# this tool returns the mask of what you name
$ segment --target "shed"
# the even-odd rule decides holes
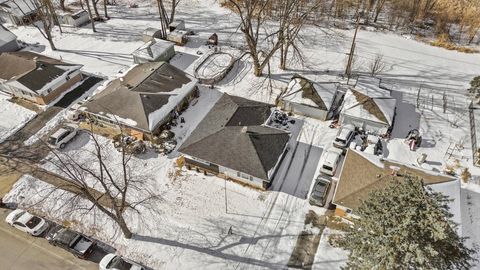
[[[295,75],[292,78],[285,92],[280,98],[280,105],[282,109],[291,112],[325,121],[331,119],[337,110],[343,98],[343,93],[338,91],[340,84],[337,82],[313,82],[301,76]]]
[[[19,50],[19,46],[17,42],[17,37],[11,32],[0,24],[0,53],[7,52],[11,52]]]
[[[355,88],[349,89],[345,95],[343,106],[340,115],[340,122],[343,124],[351,124],[358,128],[362,128],[367,132],[379,135],[386,135],[393,126],[396,104],[396,99],[390,95],[390,91],[380,88],[379,85],[380,81],[376,79],[372,80],[362,81],[359,80]]]
[[[178,29],[174,31],[169,33],[167,36],[167,40],[174,42],[178,45],[184,45],[186,44],[188,40],[187,33],[186,31],[180,30],[179,31]]]
[[[142,41],[144,42],[148,42],[154,39],[162,39],[162,31],[159,29],[150,27],[150,28],[145,29],[142,34]]]
[[[169,24],[169,31],[172,32],[176,30],[185,30],[185,22],[182,20],[175,20]]]
[[[0,0],[0,23],[10,23],[16,25],[23,25],[28,24],[34,21],[38,12],[38,7],[32,4],[32,0]]]
[[[65,26],[78,27],[83,25],[89,22],[90,20],[88,12],[84,10],[80,10],[72,14],[73,13],[67,12],[61,12],[57,13],[57,17],[61,25]]]
[[[174,44],[171,42],[159,39],[153,39],[143,45],[132,53],[134,61],[134,63],[138,64],[150,62],[169,61],[175,54]]]

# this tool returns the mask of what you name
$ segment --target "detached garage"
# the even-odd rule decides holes
[[[348,90],[345,96],[343,107],[340,114],[340,122],[342,125],[351,124],[358,128],[362,128],[367,132],[382,136],[388,134],[393,126],[394,117],[395,115],[396,99],[391,97],[389,91],[378,91],[366,93],[359,88],[353,88]]]
[[[340,104],[343,98],[343,93],[339,89],[340,84],[336,82],[328,82],[316,83],[300,76],[294,76],[289,83],[285,92],[280,98],[279,105],[283,110],[310,117],[325,121],[331,119],[334,115]]]

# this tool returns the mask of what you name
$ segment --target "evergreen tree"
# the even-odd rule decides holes
[[[477,97],[480,93],[480,76],[476,76],[475,79],[474,77],[470,83],[470,85],[471,87],[467,90],[471,93],[476,95]]]
[[[423,182],[419,179],[407,176],[404,180],[394,180],[384,189],[373,191],[367,200],[363,201],[358,210],[358,214],[361,218],[355,222],[351,230],[347,232],[340,242],[341,246],[350,251],[346,269],[470,269],[474,260],[472,256],[474,251],[464,246],[465,238],[459,237],[456,231],[457,225],[451,219],[452,215],[448,210],[449,199],[441,193],[433,192],[429,187],[423,186]]]

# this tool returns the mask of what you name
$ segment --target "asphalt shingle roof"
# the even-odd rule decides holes
[[[289,135],[287,132],[263,125],[269,117],[271,105],[242,98],[224,94],[200,123],[190,136],[179,149],[180,152],[219,165],[232,169],[263,179],[268,179],[268,173],[277,163],[289,139]]]

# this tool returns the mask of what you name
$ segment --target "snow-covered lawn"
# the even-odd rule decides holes
[[[225,213],[224,182],[217,178],[183,171],[177,178],[172,176],[174,159],[154,155],[133,160],[134,167],[143,174],[152,176],[152,184],[164,199],[156,203],[162,214],[145,217],[146,223],[131,217],[133,231],[142,236],[132,240],[123,240],[108,222],[98,212],[96,218],[72,214],[72,219],[82,220],[76,226],[85,231],[106,224],[106,230],[96,232],[97,237],[112,243],[124,254],[158,268],[238,268],[251,268],[255,265],[267,268],[280,268],[284,266],[295,242],[296,236],[302,229],[303,217],[308,208],[306,201],[283,194],[272,192],[258,192],[227,181],[228,213]],[[440,172],[446,164],[469,168],[473,176],[480,176],[480,170],[472,166],[468,122],[466,89],[470,80],[480,74],[480,54],[465,54],[434,47],[395,34],[361,30],[357,36],[355,70],[360,73],[368,71],[368,66],[377,54],[383,54],[386,68],[379,77],[392,89],[397,100],[397,120],[392,138],[387,145],[386,157],[414,165],[421,152],[427,154],[427,161],[423,166]],[[309,28],[305,30],[303,41],[304,63],[290,62],[286,71],[278,70],[278,58],[274,57],[271,62],[272,80],[252,75],[251,63],[248,57],[241,58],[222,81],[214,87],[218,92],[201,89],[201,100],[183,115],[192,122],[174,129],[180,144],[190,133],[219,96],[220,91],[272,104],[295,72],[314,80],[324,80],[325,76],[335,77],[343,72],[353,31]],[[140,7],[132,10],[123,5],[111,8],[111,21],[97,24],[98,33],[93,33],[88,25],[78,29],[65,29],[65,34],[54,33],[58,51],[51,51],[36,29],[29,27],[10,28],[21,40],[31,43],[41,43],[35,48],[46,54],[84,65],[84,71],[107,76],[111,78],[132,65],[131,53],[141,45],[141,32],[148,27],[154,27],[158,24],[156,8],[148,1],[140,1]],[[177,55],[171,60],[172,64],[193,74],[193,66],[200,57],[196,51],[203,50],[206,39],[214,32],[218,34],[220,45],[240,47],[243,41],[237,17],[213,0],[200,1],[181,1],[176,18],[186,20],[186,27],[197,32],[184,47],[176,47]],[[333,139],[337,130],[328,128],[328,123],[304,118],[304,125],[299,141],[326,148]],[[338,269],[347,255],[340,250],[330,249],[323,236],[313,268],[326,269]],[[415,152],[410,151],[404,141],[405,134],[412,128],[419,128],[425,143]],[[83,136],[64,150],[86,161],[84,151],[92,148],[92,143]],[[463,231],[474,240],[480,238],[480,229]],[[42,186],[33,180],[23,179],[18,188],[32,185]],[[448,102],[447,112],[443,114],[442,101],[445,92]],[[50,211],[49,215],[61,218],[61,211]],[[112,148],[111,160],[118,160],[118,153]],[[478,187],[471,184],[465,187],[478,193]],[[233,226],[234,235],[226,236],[229,226]],[[462,147],[447,152],[454,143]],[[417,94],[421,87],[420,101],[417,109]],[[479,226],[478,219],[473,219],[472,224]],[[8,114],[16,114],[10,108]],[[24,192],[31,192],[27,187]]]
[[[27,109],[21,106],[11,102],[7,100],[8,97],[0,93],[0,143],[4,141],[7,138],[12,135],[20,129],[32,119],[36,116],[36,112]]]

